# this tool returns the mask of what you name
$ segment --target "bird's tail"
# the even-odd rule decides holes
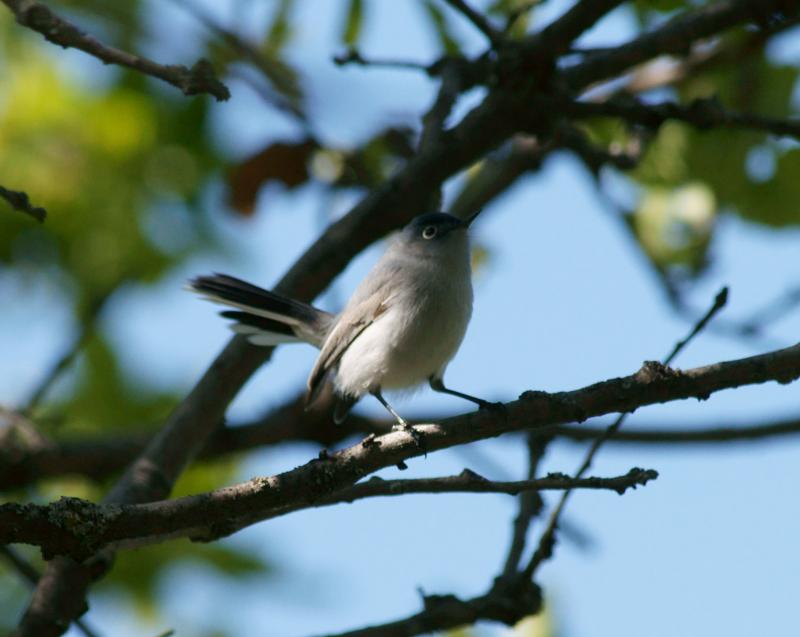
[[[186,287],[214,302],[237,308],[237,310],[221,312],[221,315],[235,321],[231,328],[236,332],[246,336],[251,343],[264,346],[272,346],[280,343],[304,341],[320,347],[334,315],[309,305],[263,289],[231,276],[220,274],[193,278]]]

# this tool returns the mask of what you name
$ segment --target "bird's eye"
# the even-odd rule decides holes
[[[422,234],[423,239],[431,239],[435,237],[437,233],[437,230],[435,226],[428,226],[423,229]]]

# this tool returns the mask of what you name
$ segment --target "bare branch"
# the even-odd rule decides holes
[[[324,637],[411,637],[416,635],[433,633],[472,624],[480,620],[491,620],[512,626],[524,617],[535,614],[541,609],[542,601],[541,592],[538,586],[530,582],[518,582],[518,586],[507,588],[495,586],[486,594],[467,600],[463,600],[453,595],[433,595],[424,597],[424,610],[404,619],[345,632],[327,635]]]
[[[35,206],[31,203],[27,194],[21,191],[10,190],[0,186],[0,197],[4,199],[10,204],[13,209],[31,216],[39,222],[43,223],[46,217],[47,213],[45,209],[41,207]]]
[[[559,146],[572,150],[583,162],[595,178],[599,176],[601,169],[605,166],[610,165],[624,171],[634,169],[642,157],[641,147],[635,148],[635,152],[628,152],[628,149],[610,149],[602,148],[591,142],[588,136],[577,127],[564,125],[559,129],[557,141]]]
[[[577,36],[620,2],[608,0],[585,0],[576,6],[586,7],[583,17],[571,11],[545,30],[548,35],[519,48],[533,52],[528,64],[521,64],[513,51],[497,62],[506,64],[512,83],[500,82],[458,125],[445,132],[442,139],[411,160],[389,180],[379,186],[334,225],[295,264],[278,286],[276,291],[308,301],[320,292],[360,249],[422,211],[430,196],[446,178],[465,168],[518,131],[545,130],[552,124],[552,113],[540,113],[530,105],[551,82],[553,69],[529,77],[532,64],[537,71],[539,61],[552,59],[554,51],[566,51]],[[238,338],[232,340],[143,453],[110,493],[107,502],[141,502],[164,497],[186,464],[195,457],[221,422],[226,407],[255,369],[269,358],[270,350],[257,350]],[[577,91],[664,52],[681,52],[695,40],[752,20],[784,6],[783,0],[766,0],[756,8],[744,0],[724,0],[710,7],[705,7],[610,52],[595,56],[559,72],[559,83]],[[91,577],[86,568],[60,561],[49,569],[34,598],[23,635],[57,634],[31,628],[47,621],[47,611],[66,601],[78,609]],[[342,489],[348,481],[344,473],[333,471],[335,485]],[[664,369],[651,363],[641,373],[657,375]],[[546,399],[531,393],[522,402],[529,405]],[[67,593],[71,600],[59,600],[52,596]],[[22,5],[21,0],[2,0],[7,4]],[[783,369],[781,379],[795,378]],[[324,474],[319,477],[327,487],[331,486]],[[693,385],[692,391],[708,392]],[[485,66],[484,58],[474,64]],[[743,376],[738,382],[752,382]],[[539,408],[548,409],[546,401]]]
[[[431,65],[427,65],[422,63],[408,60],[380,59],[365,58],[357,49],[351,48],[344,53],[334,56],[332,61],[338,66],[344,66],[352,64],[365,67],[420,71],[430,74],[431,70]]]
[[[549,516],[548,523],[540,538],[539,544],[523,572],[524,578],[531,578],[541,564],[552,556],[559,520],[571,493],[568,489],[561,497],[558,503]],[[685,338],[679,341],[665,358],[663,364],[668,366],[675,358],[704,328],[713,318],[726,305],[728,296],[728,288],[724,286],[716,296],[711,306],[704,316],[700,319]],[[582,477],[590,467],[596,454],[604,443],[613,437],[625,421],[627,413],[623,411],[617,419],[609,426],[601,437],[596,439],[590,447],[581,466],[575,474],[576,479]]]
[[[33,586],[38,584],[40,577],[39,572],[10,546],[0,545],[0,554],[20,575],[26,582]],[[99,637],[98,633],[88,625],[86,621],[81,619],[76,619],[75,624],[79,631],[87,637]]]
[[[373,472],[425,453],[524,429],[540,429],[557,424],[615,412],[630,412],[641,406],[692,397],[704,398],[723,389],[775,380],[787,384],[800,376],[800,344],[775,352],[683,371],[674,370],[655,362],[647,362],[636,374],[599,383],[579,390],[555,394],[526,392],[516,401],[507,404],[503,414],[480,412],[467,414],[432,424],[414,426],[425,441],[425,449],[420,449],[414,436],[402,431],[369,438],[356,445],[271,478],[259,478],[203,496],[194,496],[135,506],[104,506],[66,498],[43,509],[30,505],[7,504],[0,507],[0,542],[24,541],[44,546],[51,551],[85,557],[112,543],[149,541],[181,536],[210,540],[229,534],[247,524],[314,506]],[[209,517],[209,507],[215,507],[220,516]]]
[[[263,86],[257,89],[259,93],[267,103],[281,111],[294,116],[309,133],[307,116],[298,105],[284,95],[288,93],[293,97],[299,97],[298,87],[293,83],[287,82],[276,62],[269,59],[255,46],[234,32],[218,23],[210,14],[205,11],[196,3],[191,3],[184,0],[170,0],[188,12],[234,51],[250,62],[270,84],[276,90]]]
[[[527,533],[534,518],[540,513],[543,506],[543,500],[537,492],[527,492],[520,494],[518,500],[518,512],[512,526],[512,538],[504,566],[501,573],[501,577],[508,578],[513,576],[517,573],[527,540]],[[527,436],[528,454],[528,480],[533,479],[535,476],[549,441],[551,437],[536,437],[533,432],[528,432]]]
[[[630,96],[600,103],[588,102],[573,102],[565,107],[569,114],[574,118],[597,117],[618,117],[630,122],[656,129],[669,119],[685,122],[699,129],[724,128],[759,130],[778,136],[785,136],[800,139],[800,120],[780,119],[726,110],[716,98],[697,99],[686,105],[667,102],[656,104],[645,104]]]
[[[540,32],[528,37],[523,46],[523,50],[529,55],[535,48],[552,55],[564,53],[570,49],[573,42],[581,35],[597,23],[607,14],[623,3],[626,0],[580,0],[563,15]]]
[[[766,422],[750,426],[735,426],[694,429],[682,429],[640,425],[637,429],[627,428],[618,432],[606,443],[647,444],[708,444],[731,443],[758,440],[764,440],[776,437],[800,434],[800,418]],[[575,426],[563,426],[556,429],[554,433],[560,437],[577,441],[594,439],[604,435],[606,428]]]
[[[495,481],[489,480],[472,471],[466,469],[458,475],[440,478],[430,478],[386,480],[376,476],[365,482],[359,483],[348,489],[336,492],[333,496],[323,501],[322,504],[337,504],[372,497],[410,494],[455,493],[492,493],[518,495],[522,493],[549,490],[580,489],[589,489],[612,490],[620,494],[639,485],[643,486],[650,480],[657,478],[657,471],[634,468],[626,474],[611,478],[594,477],[575,479],[563,474],[550,474],[542,478],[517,481]]]
[[[677,17],[655,30],[601,54],[595,55],[564,71],[563,78],[568,85],[575,89],[582,89],[593,83],[607,79],[649,59],[668,54],[682,54],[689,51],[694,43],[717,34],[740,24],[754,22],[767,25],[772,30],[776,28],[776,24],[770,24],[770,18],[775,15],[788,22],[799,11],[796,6],[789,11],[788,4],[783,0],[761,0],[757,3],[750,0],[722,0],[713,4],[703,6]]]
[[[209,62],[205,60],[199,60],[190,68],[180,65],[162,65],[144,57],[139,56],[105,45],[54,13],[46,6],[34,0],[1,0],[13,12],[19,24],[42,34],[46,40],[65,48],[75,48],[83,51],[107,64],[113,64],[124,66],[164,81],[178,88],[187,96],[206,93],[221,101],[229,100],[230,94],[226,86],[216,78]]]
[[[101,480],[122,469],[143,450],[149,439],[148,435],[107,436],[81,441],[33,441],[14,435],[7,427],[5,435],[0,431],[0,490],[23,487],[41,479],[73,474]],[[387,432],[391,426],[389,422],[373,421],[353,414],[343,426],[331,427],[329,418],[308,418],[308,414],[294,413],[295,400],[256,421],[220,428],[200,454],[200,458],[211,459],[287,442],[304,441],[329,446],[356,435]],[[606,444],[658,445],[719,444],[769,439],[800,434],[800,418],[793,417],[746,424],[684,428],[656,423],[639,423],[636,428],[621,429]],[[570,426],[562,425],[533,432],[535,438],[554,437],[577,441],[593,440],[604,435],[608,427]],[[430,422],[430,418],[421,418],[419,422]]]
[[[474,9],[464,0],[445,0],[445,2],[465,17],[480,31],[484,34],[493,46],[499,45],[502,40],[502,33],[494,27],[484,15]]]
[[[311,507],[329,506],[369,498],[412,494],[483,493],[517,495],[523,492],[572,489],[612,490],[619,494],[658,478],[657,471],[634,468],[624,475],[609,478],[593,477],[574,479],[562,474],[550,474],[543,478],[517,481],[491,481],[467,469],[457,476],[397,480],[387,480],[377,477],[334,492],[302,506],[287,505],[263,511],[252,509],[246,513],[233,502],[242,498],[252,499],[265,488],[266,479],[257,479],[204,494],[144,505],[115,506],[94,504],[77,498],[63,498],[50,505],[14,504],[0,505],[0,518],[9,531],[0,531],[3,542],[18,542],[27,535],[29,542],[41,546],[45,555],[70,554],[79,559],[88,557],[97,547],[98,533],[103,535],[102,541],[124,545],[128,547],[183,536],[199,537],[198,532],[208,535],[218,533],[223,526],[225,535],[258,521]],[[171,515],[190,515],[198,507],[204,508],[207,521],[205,530],[196,525],[189,529],[164,529],[163,533],[153,533]],[[127,532],[121,528],[128,524],[134,525]],[[136,529],[145,533],[138,537]],[[113,526],[113,530],[104,529],[108,525]]]
[[[92,335],[98,318],[110,297],[122,282],[121,280],[116,284],[111,286],[104,292],[92,299],[81,319],[79,333],[73,341],[51,367],[33,390],[30,397],[21,411],[30,414],[47,394],[55,382],[71,364]]]

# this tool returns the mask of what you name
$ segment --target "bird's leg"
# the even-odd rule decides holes
[[[418,447],[422,447],[422,435],[403,419],[386,400],[382,395],[380,389],[377,389],[371,392],[374,397],[384,406],[395,419],[396,423],[393,427],[394,430],[401,430],[406,432],[411,435]]]
[[[443,383],[443,379],[432,375],[429,379],[429,384],[432,390],[441,393],[452,395],[472,402],[478,405],[480,409],[493,409],[503,405],[502,403],[490,402],[474,396],[447,388]]]

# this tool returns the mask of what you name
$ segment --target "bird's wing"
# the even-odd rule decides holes
[[[314,402],[324,384],[324,380],[329,371],[334,368],[344,353],[357,337],[390,307],[392,300],[380,292],[381,286],[376,286],[372,294],[362,300],[354,297],[355,303],[348,304],[333,328],[327,336],[315,365],[308,378],[308,392],[305,404],[309,405]]]

